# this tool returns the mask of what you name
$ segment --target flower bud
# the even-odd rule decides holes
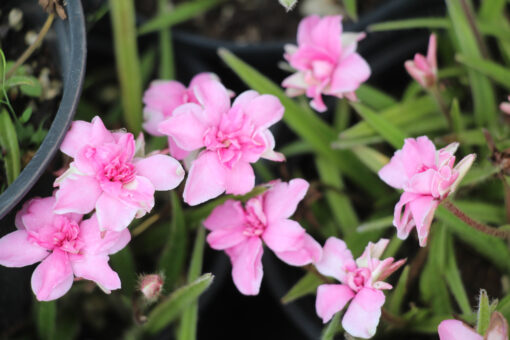
[[[164,282],[164,278],[159,274],[151,274],[149,275],[145,275],[141,277],[139,285],[139,289],[142,293],[145,298],[148,302],[152,302],[156,301],[159,297],[162,291]]]

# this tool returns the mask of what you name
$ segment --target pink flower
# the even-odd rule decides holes
[[[298,204],[304,197],[309,185],[304,179],[293,179],[289,183],[274,181],[265,193],[251,199],[243,206],[240,201],[229,200],[214,209],[210,215],[204,222],[204,226],[211,231],[206,240],[212,248],[225,251],[232,261],[232,274],[235,285],[242,294],[249,295],[257,295],[259,291],[263,274],[261,259],[263,252],[262,240],[282,261],[294,266],[302,266],[318,260],[321,256],[321,247],[297,222],[288,219],[294,212]]]
[[[192,163],[184,189],[184,200],[191,205],[196,205],[215,197],[225,192],[235,194],[244,194],[253,189],[255,177],[252,168],[249,163],[254,163],[261,157],[272,160],[279,161],[285,160],[283,155],[274,152],[274,138],[268,128],[282,118],[284,109],[279,100],[271,95],[260,95],[254,91],[247,91],[238,96],[231,108],[228,92],[219,82],[203,82],[193,88],[196,97],[200,104],[190,103],[182,105],[173,111],[173,116],[160,124],[159,131],[173,138],[177,145],[184,150],[189,151],[204,149]]]
[[[144,110],[144,121],[143,128],[150,134],[156,136],[164,136],[158,129],[159,124],[171,116],[174,109],[183,104],[188,103],[199,103],[193,92],[193,87],[198,85],[203,82],[215,81],[219,81],[216,75],[209,73],[201,73],[192,78],[188,88],[179,82],[171,80],[167,81],[159,80],[151,82],[149,89],[144,94],[143,101],[145,105]],[[188,152],[178,147],[171,137],[168,141],[171,155],[180,161],[188,155]]]
[[[346,97],[351,100],[356,100],[355,90],[370,77],[371,71],[369,66],[363,58],[356,52],[357,42],[363,38],[365,34],[347,33],[342,33],[342,16],[327,16],[321,19],[319,16],[313,15],[303,19],[299,25],[297,38],[298,46],[290,45],[286,47],[285,58],[298,72],[290,76],[283,81],[282,86],[287,88],[287,95],[292,97],[304,94],[313,99],[310,104],[316,111],[323,112],[327,109],[322,99],[322,94],[335,96],[339,98]]]
[[[485,335],[485,336],[480,335],[471,327],[458,320],[444,320],[439,324],[438,329],[440,340],[485,340],[483,339],[492,340],[508,340],[508,324],[504,316],[498,312],[494,312],[491,316],[489,327]]]
[[[151,303],[157,301],[163,290],[164,280],[163,276],[159,274],[150,274],[148,275],[144,275],[140,280],[139,285],[139,289],[142,294],[147,302]]]
[[[331,236],[324,245],[322,258],[315,265],[319,272],[335,278],[343,284],[324,284],[318,287],[316,302],[316,312],[322,319],[324,323],[328,322],[335,314],[344,308],[347,303],[351,301],[343,317],[342,324],[343,328],[354,337],[369,338],[374,335],[381,315],[381,308],[385,301],[385,296],[381,290],[393,288],[390,284],[382,281],[404,264],[405,260],[401,260],[394,262],[394,258],[379,259],[388,243],[388,239],[382,239],[375,243],[369,242],[363,254],[355,262],[351,253],[343,241]]]
[[[499,107],[501,111],[502,111],[507,114],[510,115],[510,102],[502,102]],[[508,96],[508,100],[510,101],[510,96]]]
[[[114,132],[108,131],[99,117],[95,117],[91,123],[80,121],[74,121],[61,146],[61,151],[74,158],[68,170],[55,181],[55,186],[59,187],[56,196],[55,212],[61,214],[73,212],[83,214],[88,213],[95,209],[101,230],[110,230],[119,231],[128,226],[135,217],[140,217],[151,210],[154,204],[154,190],[169,190],[174,188],[183,180],[184,172],[179,162],[169,156],[158,154],[143,158],[135,157],[135,151],[143,154],[143,145],[137,148],[132,134],[120,131]]]
[[[59,215],[53,212],[55,197],[46,198],[35,198],[27,202],[16,216],[16,224],[17,230],[4,236],[0,240],[0,264],[9,267],[22,267],[42,261],[36,268],[32,276],[31,282],[32,288],[38,300],[43,301],[54,300],[64,295],[71,287],[75,277],[95,281],[106,294],[121,287],[119,276],[108,266],[109,254],[115,253],[125,247],[130,240],[130,234],[128,230],[117,232],[109,231],[103,234],[100,231],[96,215],[92,215],[88,220],[81,221],[82,215],[72,213]]]
[[[401,150],[396,151],[390,162],[379,171],[379,177],[386,183],[395,188],[405,190],[394,209],[394,219],[393,223],[397,229],[397,236],[402,239],[407,238],[412,228],[416,226],[421,247],[426,245],[431,222],[436,208],[441,201],[454,191],[476,158],[476,154],[470,154],[464,158],[454,167],[455,158],[454,154],[458,147],[458,143],[453,143],[437,151],[434,145],[425,135],[416,139],[408,138]]]
[[[435,34],[431,34],[429,41],[428,49],[427,53],[427,57],[420,54],[415,54],[414,60],[410,60],[406,61],[404,65],[407,71],[421,86],[425,88],[429,88],[434,85],[437,81],[437,45],[436,38]]]

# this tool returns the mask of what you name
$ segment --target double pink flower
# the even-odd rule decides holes
[[[382,281],[404,264],[405,260],[401,260],[394,262],[394,258],[379,259],[388,243],[388,239],[382,239],[374,244],[370,242],[362,255],[355,261],[350,251],[342,240],[331,236],[324,245],[322,258],[315,265],[319,272],[324,275],[336,278],[342,284],[324,284],[318,287],[316,302],[316,312],[322,319],[324,323],[328,322],[335,314],[344,308],[347,303],[351,301],[342,319],[342,325],[345,330],[354,337],[369,338],[374,335],[381,315],[381,309],[385,301],[385,296],[381,290],[392,289],[391,285]]]
[[[99,117],[95,117],[91,123],[80,121],[73,122],[71,129],[67,134],[61,147],[61,151],[74,158],[69,169],[55,181],[55,186],[59,186],[56,196],[55,212],[60,214],[71,213],[87,214],[95,209],[100,229],[119,231],[128,226],[135,217],[140,217],[151,210],[154,204],[154,190],[169,190],[175,188],[182,180],[184,176],[184,171],[178,161],[169,156],[158,154],[145,157],[135,157],[135,153],[143,154],[143,138],[137,148],[133,135],[122,131],[114,132],[108,131]]]
[[[411,230],[416,226],[421,247],[426,245],[430,227],[435,210],[441,201],[454,191],[475,160],[476,154],[471,154],[465,157],[454,167],[455,159],[454,154],[458,147],[458,143],[453,143],[440,150],[436,150],[435,146],[425,135],[416,139],[410,138],[406,139],[403,148],[395,152],[389,163],[379,171],[380,178],[392,187],[405,190],[395,208],[393,223],[397,229],[397,236],[402,239],[407,238]]]
[[[356,100],[355,90],[370,77],[371,71],[366,61],[356,52],[357,42],[363,38],[365,34],[347,33],[342,32],[342,16],[327,16],[323,18],[315,15],[304,18],[299,25],[297,37],[298,46],[290,45],[286,47],[286,53],[284,57],[297,72],[283,81],[282,86],[287,88],[286,92],[289,97],[306,94],[309,98],[313,98],[310,104],[316,110],[323,113],[327,108],[322,99],[322,94],[335,96],[339,98],[346,97],[351,100]]]
[[[225,251],[232,261],[232,274],[234,282],[239,291],[246,295],[257,295],[259,291],[263,274],[261,258],[263,253],[263,242],[283,261],[294,266],[302,266],[319,260],[322,251],[320,246],[299,224],[289,218],[295,211],[299,202],[304,198],[309,185],[304,179],[293,179],[289,183],[281,182],[272,182],[269,189],[263,194],[251,199],[243,206],[240,201],[229,200],[214,209],[210,216],[204,222],[204,226],[211,231],[206,240],[212,248]]]
[[[108,266],[109,254],[115,253],[125,247],[130,240],[129,230],[101,232],[96,215],[86,220],[81,221],[82,215],[70,213],[59,215],[53,212],[55,197],[46,198],[35,198],[25,203],[22,209],[16,216],[16,224],[17,230],[8,234],[0,239],[0,264],[9,267],[22,267],[42,261],[34,271],[31,281],[32,288],[38,300],[45,301],[57,299],[66,293],[71,287],[75,277],[94,281],[107,293],[121,287],[119,276]]]
[[[255,181],[254,173],[250,163],[255,163],[260,157],[276,161],[284,160],[283,155],[274,152],[275,140],[268,128],[282,118],[285,109],[278,99],[271,95],[260,95],[254,91],[247,91],[239,95],[231,106],[229,93],[221,83],[214,81],[200,83],[193,87],[194,94],[199,103],[188,103],[180,106],[174,110],[172,116],[159,125],[159,131],[171,137],[180,148],[188,152],[195,151],[200,152],[191,165],[184,190],[184,201],[191,205],[196,205],[218,196],[224,192],[232,194],[244,194],[253,189]]]

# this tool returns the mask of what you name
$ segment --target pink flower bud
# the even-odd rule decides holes
[[[148,275],[142,276],[140,280],[139,289],[147,300],[150,302],[156,301],[160,295],[163,289],[164,279],[161,275],[157,274],[152,274]]]
[[[507,114],[510,115],[510,102],[502,102],[499,107],[501,111],[502,111]],[[508,96],[508,100],[510,101],[510,96]]]
[[[426,57],[420,54],[416,54],[413,60],[406,61],[404,65],[409,74],[424,88],[429,88],[433,86],[437,81],[437,58],[436,54],[437,48],[436,36],[432,33],[429,40],[428,52]]]

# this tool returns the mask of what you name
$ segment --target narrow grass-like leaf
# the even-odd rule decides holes
[[[325,159],[317,156],[316,161],[317,170],[322,183],[334,188],[334,190],[326,190],[325,196],[331,211],[341,232],[344,236],[350,233],[354,232],[359,223],[357,215],[349,198],[345,193],[340,192],[345,189],[341,176],[341,174],[338,169]]]
[[[465,124],[460,110],[460,106],[458,101],[457,98],[454,98],[451,105],[450,114],[451,119],[452,123],[452,127],[454,132],[457,136],[461,135],[465,130]],[[466,154],[470,153],[470,151],[469,147],[465,144],[461,144],[461,150],[462,150],[464,154]]]
[[[503,299],[500,300],[498,304],[496,309],[506,317],[504,318],[510,319],[510,295],[506,295]]]
[[[453,240],[450,235],[448,239],[447,252],[447,262],[444,274],[446,282],[460,309],[463,314],[470,314],[473,312],[470,305],[469,300],[464,287],[457,264],[455,256]]]
[[[53,340],[55,335],[57,312],[56,301],[46,301],[48,302],[40,301],[34,301],[36,310],[36,316],[37,332],[40,340]]]
[[[280,152],[284,154],[286,158],[289,158],[295,156],[306,154],[313,153],[314,149],[310,144],[305,141],[298,140],[293,142],[292,142],[279,149]]]
[[[478,15],[480,19],[487,21],[490,20],[494,20],[494,18],[498,17],[503,13],[505,8],[506,2],[505,0],[492,0],[490,1],[483,1],[480,3],[480,7]]]
[[[189,307],[185,309],[182,315],[177,337],[178,340],[195,340],[197,333],[198,309],[198,302],[193,302]],[[202,266],[205,240],[205,228],[198,228],[197,234],[194,245],[189,268],[188,271],[188,282],[191,283],[199,277],[202,270]]]
[[[394,257],[396,257],[395,256],[402,245],[404,241],[397,237],[397,235],[394,235],[391,239],[388,245],[385,250],[384,249],[383,256],[380,258]]]
[[[118,274],[120,278],[122,283],[122,287],[121,292],[128,297],[132,296],[135,289],[136,283],[136,271],[133,253],[129,245],[123,249],[115,254],[110,256],[110,263],[112,267]]]
[[[17,178],[20,172],[21,164],[18,140],[15,128],[7,111],[3,110],[0,114],[0,151],[5,154],[3,158],[7,179],[7,183],[10,184]]]
[[[379,180],[368,171],[354,156],[350,151],[331,150],[331,144],[336,138],[336,134],[333,129],[316,116],[317,114],[301,107],[294,101],[287,97],[281,88],[247,64],[225,49],[221,49],[217,52],[223,60],[247,85],[260,93],[271,94],[277,96],[285,108],[285,113],[283,119],[291,129],[312,146],[316,152],[330,161],[341,170],[343,174],[351,179],[358,185],[365,190],[367,194],[377,197],[383,194],[386,190]]]
[[[208,10],[225,1],[226,0],[196,0],[192,1],[187,1],[175,6],[171,12],[164,12],[149,20],[139,28],[138,34],[141,35],[161,30],[186,21]]]
[[[496,106],[496,100],[493,88],[488,78],[477,71],[473,70],[468,70],[469,82],[471,86],[471,91],[473,100],[475,119],[478,126],[483,126],[487,124],[491,127],[495,127],[497,123],[498,113]],[[469,58],[480,59],[482,56],[478,42],[466,16],[461,0],[446,0],[447,8],[451,21],[461,52],[464,56]]]
[[[376,150],[369,147],[363,146],[357,146],[352,148],[355,154],[360,160],[364,164],[372,171],[377,174],[380,169],[389,162],[389,158]]]
[[[365,104],[373,109],[378,110],[382,110],[390,107],[398,103],[396,99],[384,92],[369,85],[363,84],[356,91],[356,95],[361,103]]]
[[[337,334],[340,330],[340,326],[341,328],[340,321],[340,312],[339,312],[335,314],[331,320],[323,330],[322,334],[321,335],[321,340],[333,340],[336,333]]]
[[[472,247],[481,255],[490,261],[501,271],[505,273],[510,273],[510,262],[505,259],[510,258],[510,252],[503,240],[486,234],[474,229],[459,219],[451,212],[442,206],[439,206],[436,211],[436,217],[444,222],[445,226],[459,239]]]
[[[423,17],[425,18],[417,18],[398,20],[384,22],[373,24],[368,27],[368,31],[374,32],[381,31],[398,30],[415,29],[419,28],[436,29],[449,29],[451,26],[449,21],[445,18]]]
[[[308,272],[292,286],[290,290],[282,297],[281,302],[285,304],[292,302],[306,295],[315,293],[319,285],[324,284],[324,283],[315,273]]]
[[[151,48],[148,48],[142,55],[140,61],[140,66],[143,86],[146,87],[147,85],[151,80],[153,76],[154,66],[156,58],[156,53],[155,49]],[[166,141],[168,140],[164,138]]]
[[[355,21],[358,19],[357,2],[357,0],[343,0],[344,9],[346,13],[349,17],[350,18]]]
[[[476,329],[479,334],[485,334],[489,326],[491,314],[490,309],[490,305],[488,296],[485,290],[481,288],[479,298],[479,302],[477,316],[477,322]]]
[[[457,55],[456,58],[457,61],[487,76],[496,82],[504,87],[508,90],[510,90],[510,70],[506,67],[489,60],[485,60],[481,58],[474,58],[468,57],[464,55]]]
[[[333,125],[338,133],[344,130],[348,127],[351,116],[351,111],[348,103],[347,100],[338,100],[335,109]]]
[[[403,145],[406,135],[391,123],[384,118],[367,107],[361,104],[357,103],[353,103],[351,104],[358,114],[378,133],[388,142],[396,149],[400,149]]]
[[[145,331],[153,334],[159,332],[177,318],[184,309],[197,300],[202,293],[211,285],[214,277],[212,274],[208,273],[203,275],[193,282],[176,290],[167,298],[160,303],[149,313],[147,321],[144,325],[144,329]]]
[[[377,219],[364,222],[357,228],[358,233],[359,232],[374,230],[380,230],[385,229],[391,226],[392,226],[393,220],[393,215]]]
[[[136,136],[141,131],[142,117],[142,81],[138,53],[136,36],[134,0],[109,0],[111,21],[113,30],[114,44],[117,72],[121,93],[122,110],[127,127]]]
[[[390,296],[386,304],[386,308],[393,314],[398,315],[400,314],[402,304],[405,296],[407,292],[407,287],[406,287],[409,275],[410,267],[409,265],[406,265],[399,278],[397,283]]]
[[[492,204],[485,202],[466,200],[457,200],[456,205],[464,212],[468,215],[476,220],[479,220],[485,223],[492,223],[497,225],[501,225],[506,223],[506,214],[504,206],[497,204]]]
[[[175,71],[174,58],[173,47],[171,29],[166,27],[161,29],[159,33],[159,58],[160,56],[159,65],[159,77],[162,79],[175,79]],[[160,15],[170,15],[171,12],[168,7],[168,0],[158,0],[158,7]]]
[[[171,191],[172,217],[166,243],[162,253],[158,262],[158,268],[165,274],[165,280],[164,289],[169,292],[175,285],[184,266],[186,254],[186,230],[185,221],[179,197],[175,191]]]

